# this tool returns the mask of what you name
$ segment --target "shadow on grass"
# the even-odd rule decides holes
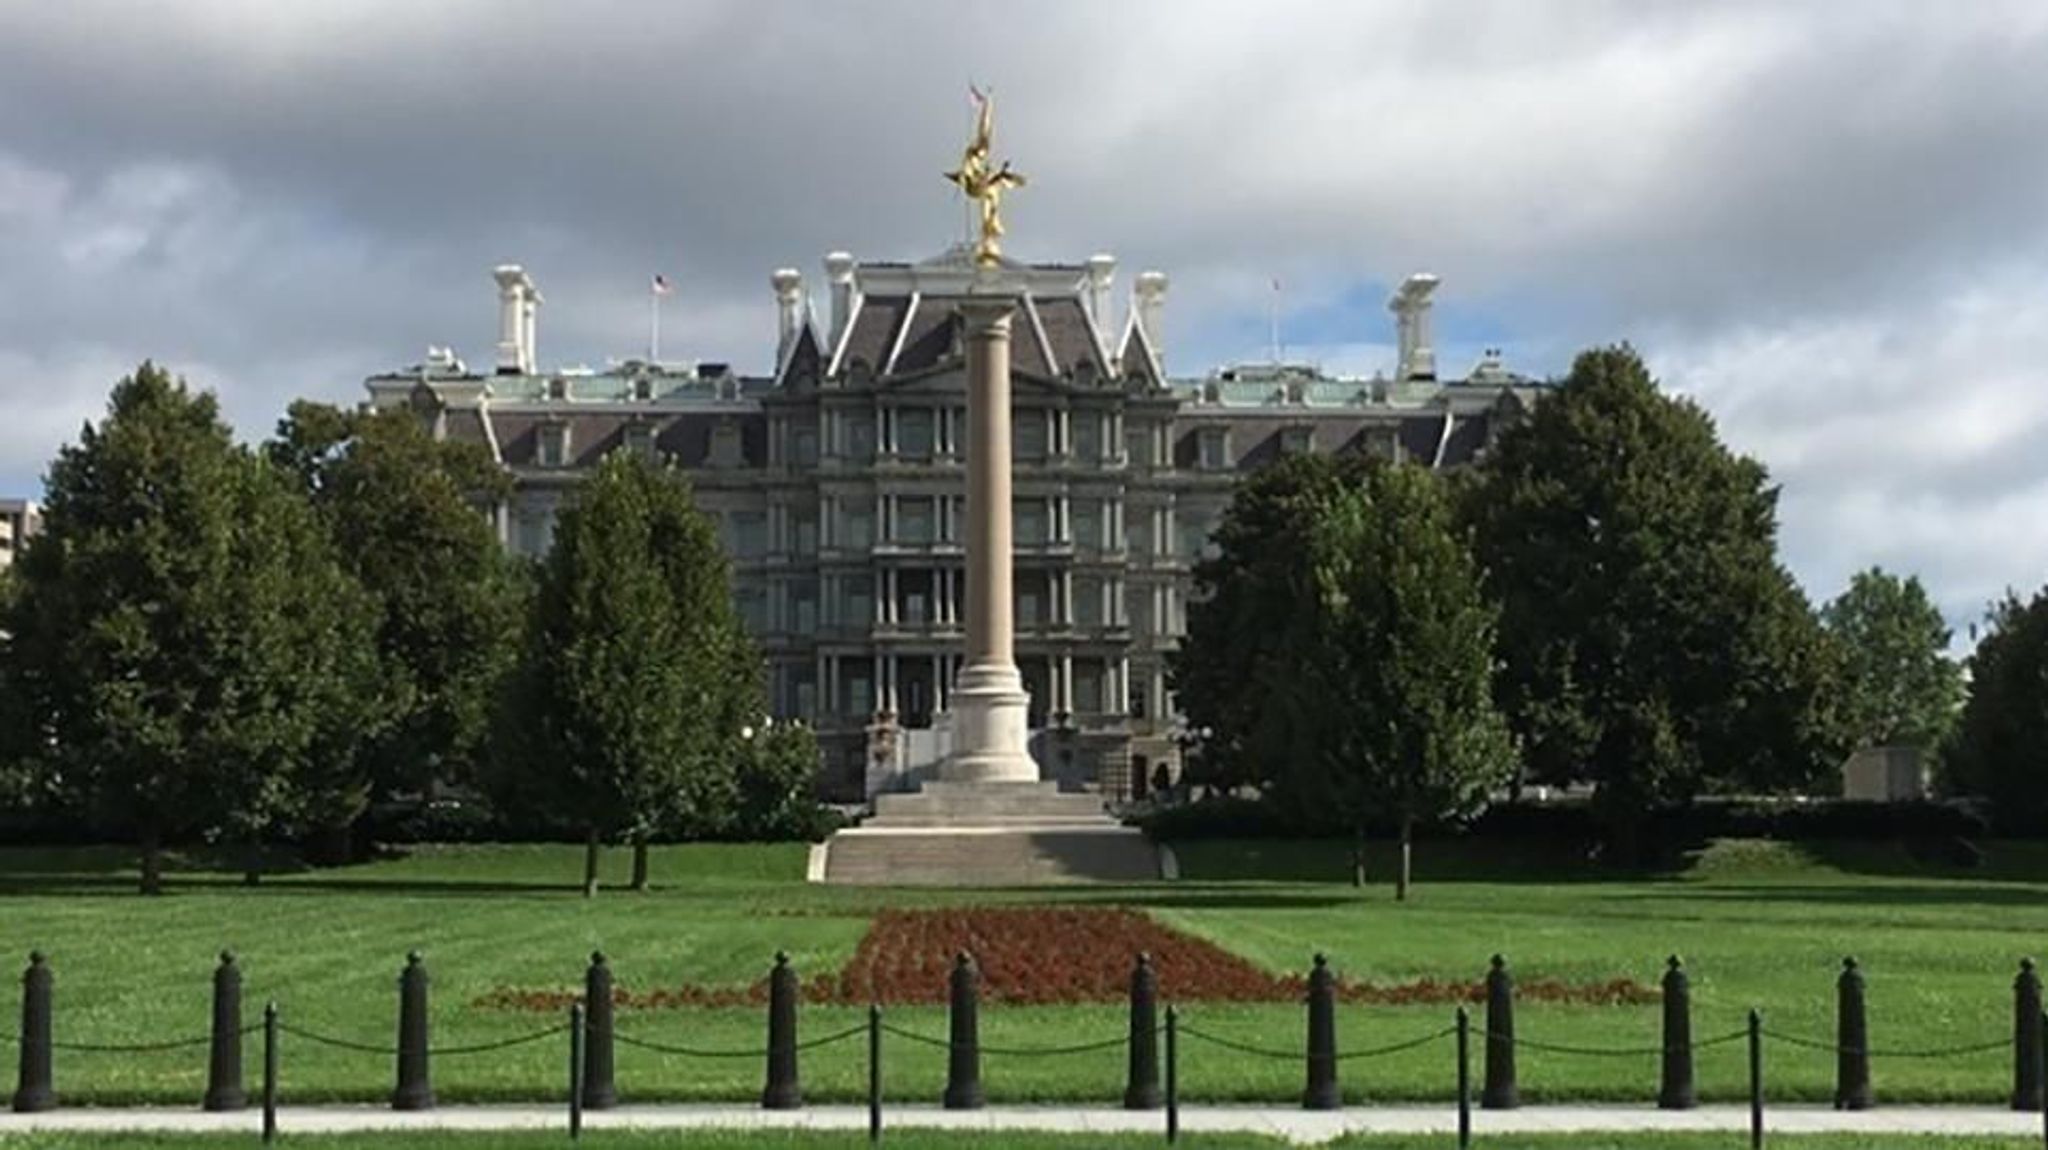
[[[1988,906],[2024,907],[2030,909],[2048,909],[2048,899],[2040,890],[2011,885],[1945,880],[1936,885],[1911,885],[1868,881],[1837,884],[1785,883],[1734,883],[1724,882],[1688,887],[1682,897],[1689,902],[1800,903],[1817,906],[1900,907],[1941,907],[1966,912]],[[1671,896],[1655,893],[1619,896],[1628,900],[1667,901]]]

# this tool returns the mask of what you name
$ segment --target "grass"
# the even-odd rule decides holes
[[[1840,957],[1855,953],[1867,973],[1879,1102],[2001,1102],[2010,1086],[2009,1051],[1922,1060],[1885,1056],[1885,1051],[1965,1045],[2009,1034],[2014,964],[2048,933],[2048,850],[2040,844],[1994,844],[1981,871],[1928,870],[1894,849],[1718,843],[1677,874],[1604,879],[1572,861],[1451,843],[1421,847],[1414,899],[1395,905],[1386,887],[1349,888],[1340,845],[1206,842],[1182,846],[1182,883],[1047,891],[881,891],[805,885],[803,845],[659,847],[652,893],[577,897],[580,850],[556,846],[432,848],[366,866],[276,876],[252,891],[230,873],[177,873],[165,898],[136,898],[130,860],[118,850],[0,851],[0,956],[47,950],[58,978],[58,1040],[133,1043],[205,1033],[213,953],[227,946],[241,954],[248,1016],[273,997],[296,1026],[361,1042],[388,1044],[395,1034],[395,979],[408,949],[423,949],[432,976],[434,1044],[465,1045],[511,1038],[559,1020],[478,1010],[470,1003],[497,986],[575,988],[590,950],[606,950],[623,985],[748,984],[780,948],[807,974],[838,969],[880,906],[1059,901],[1130,905],[1277,970],[1302,970],[1318,950],[1353,979],[1478,978],[1490,953],[1505,953],[1518,976],[1656,981],[1666,953],[1683,953],[1692,975],[1695,1037],[1732,1033],[1755,1004],[1775,1032],[1829,1038]],[[67,1103],[190,1103],[204,1089],[204,1049],[156,1054],[59,1053],[57,1088]],[[443,1103],[563,1098],[562,1038],[434,1063],[434,1084]],[[1116,1101],[1124,1054],[1116,1048],[1058,1059],[985,1054],[983,1074],[991,1102]],[[759,1096],[759,1059],[690,1059],[619,1047],[619,1089],[632,1100],[745,1100]],[[1657,1060],[1523,1052],[1518,1061],[1524,1100],[1648,1101],[1655,1093]],[[1301,1060],[1245,1057],[1187,1036],[1179,1065],[1183,1096],[1192,1101],[1289,1101],[1302,1090]],[[383,1100],[392,1086],[390,1060],[286,1038],[282,1085],[290,1102]],[[1656,1046],[1659,1008],[1523,1004],[1516,1017],[1523,1038],[1581,1046]],[[981,1038],[987,1046],[1060,1046],[1116,1035],[1126,1023],[1116,1006],[985,1008]],[[1347,1100],[1446,1100],[1453,1090],[1451,1045],[1444,1040],[1403,1054],[1342,1066]],[[620,1032],[667,1043],[747,1050],[764,1040],[758,1009],[622,1012]],[[1257,1046],[1299,1051],[1306,1027],[1298,1006],[1190,1003],[1182,1015],[1195,1029]],[[1451,1019],[1442,1007],[1343,1007],[1339,1046],[1353,1051],[1440,1029]],[[1824,1102],[1832,1095],[1833,1055],[1773,1042],[1765,1051],[1771,1099]],[[866,1087],[865,1045],[857,1038],[804,1055],[804,1093],[815,1102],[858,1100]],[[944,1051],[890,1038],[884,1056],[889,1098],[936,1102],[945,1080]],[[1699,1052],[1701,1098],[1728,1102],[1745,1096],[1744,1052],[1739,1041]],[[813,1038],[860,1022],[860,1009],[806,1007],[802,1033]],[[947,1032],[942,1009],[889,1008],[892,1023],[934,1037]],[[627,854],[609,852],[607,880],[624,882]]]
[[[868,1145],[864,1132],[587,1132],[576,1145],[591,1150],[851,1150]],[[979,1132],[895,1129],[887,1131],[885,1144],[895,1150],[997,1150],[1130,1150],[1161,1145],[1158,1134],[1055,1134],[1011,1131]],[[1746,1144],[1747,1135],[1726,1133],[1613,1135],[1570,1133],[1516,1136],[1483,1136],[1476,1141],[1489,1150],[1729,1150]],[[0,1150],[239,1150],[253,1143],[249,1135],[41,1134],[12,1138],[0,1134]],[[1856,1135],[1772,1135],[1769,1145],[1793,1150],[2031,1150],[2039,1144],[2031,1139],[1860,1134]],[[556,1150],[568,1144],[562,1132],[466,1133],[436,1131],[432,1143],[453,1150]],[[417,1132],[337,1135],[290,1135],[283,1143],[315,1150],[411,1150],[422,1143]],[[1354,1135],[1324,1144],[1336,1150],[1452,1150],[1454,1137]],[[1197,1148],[1279,1148],[1290,1145],[1278,1139],[1247,1134],[1183,1134],[1177,1144]]]

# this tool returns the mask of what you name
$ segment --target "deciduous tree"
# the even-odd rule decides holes
[[[1955,725],[1963,694],[1961,667],[1946,655],[1952,632],[1917,577],[1901,578],[1876,566],[1856,574],[1846,590],[1820,613],[1841,657],[1840,706],[1847,729],[1858,745],[1912,744],[1932,751],[1939,748]]]
[[[1987,799],[1999,823],[2035,833],[2048,824],[2048,588],[2024,602],[2011,592],[1989,612],[1988,629],[1969,659],[1970,680],[1967,698],[1943,763],[1947,789]]]

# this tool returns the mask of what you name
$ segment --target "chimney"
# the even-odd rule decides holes
[[[778,369],[785,361],[800,328],[802,300],[802,277],[799,270],[791,268],[780,268],[771,274],[771,285],[774,291],[778,308],[778,346],[776,357]]]
[[[1163,366],[1165,355],[1163,335],[1163,306],[1169,280],[1164,273],[1155,270],[1143,272],[1137,276],[1134,286],[1135,305],[1139,324],[1158,362]]]
[[[1099,330],[1109,336],[1109,290],[1114,277],[1116,262],[1114,255],[1099,253],[1090,257],[1087,262],[1087,306],[1091,318]]]
[[[835,251],[826,255],[824,262],[830,293],[831,324],[828,339],[829,346],[836,349],[844,333],[852,312],[855,260],[849,252]]]
[[[1397,336],[1398,354],[1396,380],[1436,380],[1436,373],[1431,325],[1431,294],[1441,281],[1431,273],[1415,273],[1408,277],[1390,300],[1388,307],[1397,316]]]
[[[493,274],[499,288],[500,308],[500,338],[497,345],[497,374],[525,375],[535,372],[535,314],[541,299],[531,278],[519,264],[507,264],[495,267]]]

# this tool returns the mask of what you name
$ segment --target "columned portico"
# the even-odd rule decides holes
[[[954,751],[941,767],[941,778],[959,782],[1034,782],[1039,774],[1027,746],[1028,697],[1014,659],[1010,406],[1010,338],[1014,299],[993,291],[985,298],[968,297],[958,307],[965,326],[968,442],[967,448],[965,660],[952,694],[951,708],[955,718]]]

